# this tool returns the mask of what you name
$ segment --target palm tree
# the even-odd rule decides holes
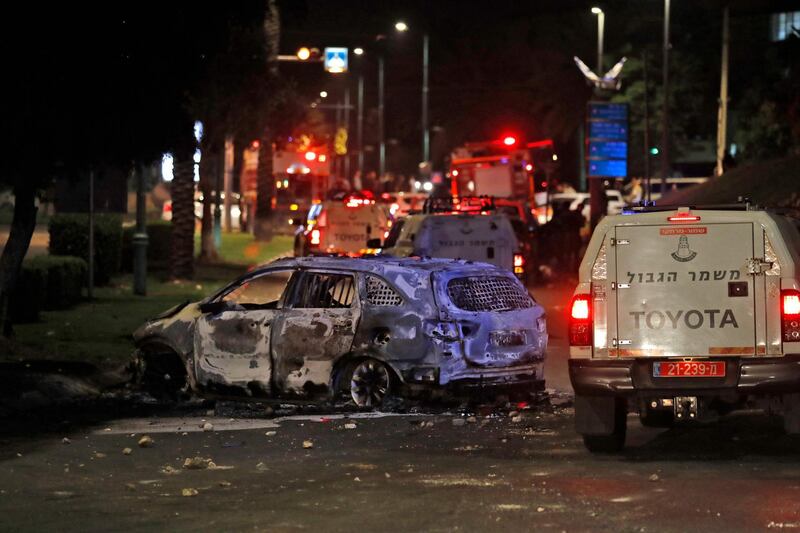
[[[257,176],[257,193],[254,232],[257,240],[269,240],[272,236],[272,201],[275,191],[275,185],[273,172],[273,130],[267,123],[261,131]],[[274,83],[278,75],[278,62],[277,58],[279,46],[280,32],[279,12],[276,0],[267,0],[263,27],[265,39],[268,82]]]
[[[170,275],[171,279],[191,279],[194,274],[194,231],[195,227],[194,204],[194,171],[193,152],[190,148],[184,147],[174,152],[173,180],[171,185],[172,203],[172,225],[171,248]]]

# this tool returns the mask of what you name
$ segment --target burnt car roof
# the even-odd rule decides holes
[[[404,270],[408,272],[439,272],[443,271],[473,273],[490,271],[504,274],[508,272],[494,265],[486,263],[456,259],[431,258],[427,257],[419,258],[397,258],[389,256],[378,256],[358,258],[335,256],[315,256],[317,257],[281,258],[254,269],[250,274],[256,274],[276,267],[340,269],[380,274],[382,272]]]

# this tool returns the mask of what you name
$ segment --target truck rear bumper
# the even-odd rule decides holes
[[[747,395],[790,393],[800,391],[800,355],[789,355],[779,358],[726,358],[726,376],[722,378],[652,378],[652,359],[610,360],[595,360],[569,359],[570,379],[576,394],[588,396],[685,395],[709,395],[727,393]]]

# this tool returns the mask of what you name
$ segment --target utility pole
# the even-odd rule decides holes
[[[600,177],[589,178],[590,208],[590,226],[593,230],[599,222],[601,218],[607,214],[607,203],[604,183],[604,179]],[[597,72],[602,74],[603,62],[604,26],[605,14],[601,8],[597,7],[592,7],[591,12],[597,16]],[[601,94],[600,89],[595,89],[595,98]],[[582,164],[586,165],[585,158]]]
[[[94,237],[94,214],[95,208],[94,203],[94,170],[89,170],[89,195],[88,218],[88,282],[87,295],[89,300],[93,300],[94,272],[94,254],[95,250]]]
[[[670,38],[669,34],[670,28],[670,0],[664,0],[663,54],[662,58],[663,100],[661,147],[661,194],[664,195],[667,191],[667,180],[670,170],[669,100],[669,58]]]
[[[428,107],[429,103],[429,36],[426,32],[423,37],[423,74],[422,97],[422,109],[421,113],[422,125],[422,138],[423,156],[422,161],[427,165],[430,160],[430,143],[429,120],[429,111]]]
[[[717,177],[723,174],[724,170],[723,162],[727,147],[727,141],[726,137],[727,131],[728,89],[729,53],[729,6],[726,5],[723,10],[722,47],[721,74],[720,93],[718,115],[718,124],[715,174]]]
[[[649,109],[649,94],[648,71],[648,58],[647,49],[643,50],[643,64],[644,104],[644,148],[643,152],[644,156],[644,174],[646,186],[645,199],[648,203],[651,199],[651,183],[650,160],[650,152]]]
[[[379,98],[378,107],[378,120],[379,152],[379,179],[385,174],[386,166],[386,149],[384,115],[384,91],[385,87],[384,72],[384,59],[383,55],[379,55],[378,60],[378,93]]]
[[[235,152],[233,137],[228,134],[225,139],[224,152],[224,208],[224,228],[226,232],[232,232],[232,216],[231,211],[232,207],[234,162]]]
[[[145,182],[144,172],[142,168],[137,169],[133,166],[132,171],[135,175],[137,188],[136,203],[136,230],[132,238],[133,256],[134,286],[134,294],[143,296],[146,295],[147,257],[148,236],[146,226],[146,215]]]
[[[348,142],[350,135],[350,89],[349,84],[345,88],[343,114],[344,112],[344,119],[343,124],[348,136]],[[351,177],[350,172],[351,152],[348,146],[349,142],[347,144],[346,142],[347,152],[344,157],[344,178],[349,181]]]
[[[604,11],[600,10],[597,14],[598,30],[597,59],[597,72],[598,76],[602,76],[603,64],[604,42],[604,23],[605,15]]]
[[[361,175],[362,183],[364,178],[364,156],[363,145],[364,107],[364,79],[363,74],[360,74],[358,80],[357,108],[357,134],[358,156],[358,170]]]

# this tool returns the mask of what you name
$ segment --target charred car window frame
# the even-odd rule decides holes
[[[255,274],[249,274],[237,280],[219,291],[206,301],[211,302],[220,303],[224,301],[226,297],[239,288],[244,285],[258,279],[280,273],[289,273],[289,278],[281,293],[274,307],[267,307],[267,304],[263,304],[245,307],[241,304],[235,303],[245,310],[274,309],[281,309],[285,306],[286,298],[293,286],[298,275],[298,270],[291,268],[281,268],[264,272],[260,272]]]
[[[285,292],[284,307],[290,309],[351,309],[360,305],[360,301],[356,273],[348,271],[303,270],[296,273],[290,281],[290,287]],[[338,297],[350,297],[350,305],[305,306],[311,296],[311,292],[316,291],[317,295],[313,297],[318,299],[322,291],[334,290],[334,294],[329,295],[331,301],[337,298],[335,294],[337,282],[331,285],[330,280],[323,284],[308,285],[307,278],[318,278],[320,276],[335,276],[342,279],[350,278],[350,285],[346,294],[342,288]]]

